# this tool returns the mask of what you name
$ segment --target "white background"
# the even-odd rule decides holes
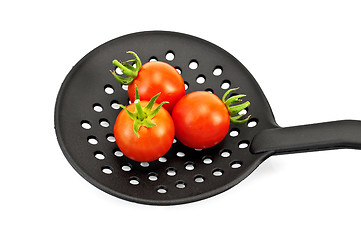
[[[338,150],[277,156],[270,157],[248,178],[230,190],[211,198],[191,204],[167,207],[140,205],[115,198],[95,188],[76,173],[66,160],[58,146],[53,125],[54,104],[60,85],[73,65],[92,49],[109,40],[128,33],[147,30],[171,30],[198,36],[219,45],[240,60],[256,78],[270,102],[277,121],[282,127],[343,119],[361,119],[360,83],[361,79],[361,7],[358,1],[279,1],[186,1],[35,1],[4,1],[0,4],[1,42],[0,46],[1,86],[1,116],[0,239],[264,239],[360,239],[361,205],[361,152],[357,150]]]

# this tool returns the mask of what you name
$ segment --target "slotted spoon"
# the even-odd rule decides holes
[[[196,37],[180,33],[161,31],[150,31],[130,34],[110,41],[96,48],[79,61],[71,70],[64,81],[58,94],[55,109],[55,129],[59,144],[66,158],[78,173],[93,185],[110,194],[120,198],[144,204],[163,205],[181,204],[201,200],[227,190],[241,181],[260,165],[265,159],[274,154],[280,154],[342,148],[361,149],[361,121],[347,120],[301,126],[282,128],[276,124],[270,107],[262,91],[253,77],[241,63],[225,50],[209,42]],[[194,91],[203,90],[210,91],[220,97],[230,88],[241,87],[238,93],[245,93],[251,105],[247,111],[252,117],[247,124],[231,124],[229,133],[221,143],[212,148],[202,150],[188,148],[175,139],[173,145],[168,153],[157,161],[140,164],[125,157],[118,149],[113,134],[113,127],[116,117],[120,111],[118,103],[125,105],[129,103],[127,86],[121,86],[109,73],[109,69],[113,69],[112,60],[130,58],[125,52],[129,50],[135,51],[140,57],[143,63],[152,60],[164,61],[174,66],[182,75],[185,82],[186,94]]]

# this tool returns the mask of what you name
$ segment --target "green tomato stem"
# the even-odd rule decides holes
[[[140,100],[138,99],[137,98],[134,102],[136,109],[137,114],[137,118],[141,121],[143,121],[146,116],[143,110],[143,109],[140,104]]]
[[[243,115],[239,115],[241,116],[230,117],[230,121],[233,123],[239,123],[237,124],[243,123],[248,121],[251,116],[250,114],[246,119],[238,120],[239,119],[242,117],[243,117]]]
[[[222,100],[225,105],[227,108],[230,117],[230,121],[233,123],[243,123],[249,120],[250,116],[250,114],[247,118],[243,119],[239,119],[245,115],[243,114],[239,114],[239,113],[250,105],[250,102],[248,101],[241,104],[239,104],[231,106],[233,104],[238,103],[242,101],[241,98],[247,96],[243,94],[236,95],[231,97],[227,99],[227,97],[231,92],[240,89],[238,88],[232,88],[234,89],[230,89],[223,95]],[[236,115],[238,116],[233,116]]]
[[[165,101],[161,103],[160,103],[155,110],[151,111],[150,114],[150,118],[152,118],[158,113],[161,108],[163,104],[170,103],[166,101]]]
[[[120,68],[123,74],[127,76],[128,77],[123,77],[118,75],[114,70],[109,70],[117,81],[124,85],[128,85],[129,84],[138,76],[138,72],[140,71],[142,64],[140,59],[136,53],[132,51],[130,51],[126,52],[131,54],[136,58],[122,62],[117,60],[113,60],[112,62],[116,67]],[[131,66],[134,62],[136,66],[136,67]]]
[[[135,112],[130,112],[125,106],[121,105],[119,106],[126,110],[126,111],[130,118],[134,120],[133,130],[135,134],[139,137],[138,133],[141,126],[144,126],[149,128],[153,127],[157,125],[151,121],[159,111],[161,108],[163,104],[167,103],[169,102],[163,102],[157,106],[157,108],[153,110],[152,109],[154,105],[156,100],[160,94],[161,93],[159,93],[152,98],[144,108],[141,106],[140,101],[139,94],[136,84],[135,86],[135,102],[134,100],[135,108]]]
[[[240,102],[241,100],[239,99],[243,97],[247,95],[237,95],[232,97],[231,97],[226,100],[225,102],[226,106],[228,106],[233,103],[236,102]]]
[[[228,107],[228,109],[230,116],[232,116],[239,113],[240,112],[246,108],[250,105],[250,102],[248,101],[246,102],[245,102],[241,104]]]
[[[131,51],[128,51],[126,52],[131,54],[135,57],[135,61],[136,65],[135,71],[138,73],[142,65],[141,61],[137,54],[135,52]]]
[[[112,64],[118,67],[122,70],[123,74],[124,74],[130,77],[134,78],[138,75],[137,74],[133,69],[134,69],[133,67],[129,65],[129,66],[124,65],[117,60],[113,60]]]
[[[147,111],[151,111],[152,108],[156,100],[160,94],[159,92],[158,94],[157,94],[151,98],[151,99],[145,108]]]

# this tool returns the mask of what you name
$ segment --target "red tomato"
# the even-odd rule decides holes
[[[171,113],[174,106],[185,94],[184,82],[181,76],[175,68],[168,64],[164,62],[156,61],[152,61],[154,62],[149,62],[143,65],[138,73],[138,75],[128,87],[128,96],[133,103],[135,94],[134,86],[137,85],[139,93],[141,100],[149,100],[155,95],[160,92],[161,93],[156,102],[160,103],[164,101],[168,101],[169,103],[162,106]]]
[[[217,96],[211,93],[203,91],[197,91],[186,95],[176,104],[173,110],[172,115],[176,131],[176,138],[185,145],[192,148],[201,149],[212,147],[222,141],[227,134],[230,124],[230,118],[227,107]]]
[[[173,142],[175,131],[173,120],[168,112],[162,107],[152,119],[152,123],[156,124],[156,126],[150,127],[141,126],[138,132],[139,138],[134,131],[134,121],[124,109],[120,112],[116,120],[114,128],[114,134],[118,147],[124,154],[124,155],[133,160],[140,162],[147,162],[155,160],[164,155],[170,148]],[[130,112],[134,112],[135,108],[135,104],[134,103],[126,107]],[[148,103],[148,101],[140,101],[140,106],[145,107]],[[159,104],[154,104],[155,109]]]
[[[126,52],[134,55],[135,59],[124,62],[120,62],[116,60],[113,60],[113,64],[122,70],[123,74],[129,77],[123,77],[117,74],[114,70],[110,70],[114,77],[122,84],[129,85],[128,90],[128,94],[131,101],[134,102],[135,90],[135,85],[137,85],[139,93],[142,98],[141,100],[150,100],[155,95],[161,92],[162,93],[156,101],[158,103],[165,101],[169,102],[163,107],[171,113],[174,106],[185,94],[185,88],[183,78],[174,67],[164,62],[157,61],[149,62],[143,65],[136,53],[132,51]]]

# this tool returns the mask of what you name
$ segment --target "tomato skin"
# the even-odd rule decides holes
[[[138,74],[138,75],[128,87],[128,94],[131,101],[134,102],[135,98],[135,85],[137,85],[139,93],[141,100],[149,100],[155,95],[161,92],[160,96],[157,98],[156,103],[160,103],[164,101],[168,101],[169,103],[162,106],[171,113],[174,106],[180,99],[184,96],[185,92],[184,82],[182,77],[175,68],[168,64],[164,62],[158,61],[154,61],[143,64]]]
[[[173,110],[172,115],[176,131],[176,138],[185,145],[192,148],[201,149],[212,147],[222,141],[228,132],[230,124],[230,120],[227,108],[223,102],[214,94],[204,91],[197,91],[186,95],[176,104]]]
[[[172,145],[175,133],[174,123],[169,113],[162,107],[151,121],[157,125],[153,127],[147,127],[141,126],[138,133],[139,137],[135,135],[133,128],[134,120],[130,118],[126,111],[122,110],[117,117],[114,127],[114,134],[118,147],[124,154],[124,155],[133,160],[140,162],[148,162],[153,161],[164,155],[169,150]],[[134,113],[135,107],[134,103],[126,107],[130,111]],[[148,101],[140,101],[141,106],[144,107],[147,105]],[[154,104],[153,110],[158,106],[158,104]]]

